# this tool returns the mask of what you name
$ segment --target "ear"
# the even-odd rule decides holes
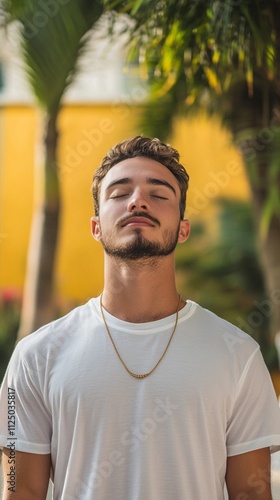
[[[101,239],[101,230],[100,226],[99,217],[95,216],[94,216],[90,218],[91,226],[91,233],[94,238],[96,241],[100,241]]]
[[[188,239],[190,232],[191,224],[189,220],[187,219],[185,219],[180,221],[180,226],[178,238],[178,243],[182,243],[186,241]]]

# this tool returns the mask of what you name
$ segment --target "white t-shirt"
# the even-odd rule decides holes
[[[135,379],[126,372],[114,350],[103,323],[97,298],[80,307],[22,340],[17,346],[11,359],[2,387],[0,406],[1,421],[0,432],[0,445],[7,446],[13,439],[17,450],[41,454],[51,453],[53,466],[54,500],[206,500],[223,500],[227,457],[269,446],[273,447],[272,451],[280,450],[280,413],[272,383],[256,342],[237,328],[191,301],[180,311],[177,328],[166,355],[153,373],[145,379]],[[162,354],[174,326],[175,314],[157,321],[139,324],[122,321],[104,311],[110,330],[123,359],[132,371],[139,374],[150,371]],[[11,407],[15,409],[15,430],[8,422],[7,400],[10,394],[16,395]]]

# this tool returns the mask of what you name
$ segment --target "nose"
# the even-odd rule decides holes
[[[148,211],[149,209],[149,204],[148,200],[143,191],[139,188],[138,188],[133,191],[133,192],[128,202],[128,206],[127,208],[129,212],[131,212],[137,210],[144,210]]]

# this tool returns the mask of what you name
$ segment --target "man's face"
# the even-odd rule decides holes
[[[93,236],[102,243],[104,249],[107,254],[127,260],[169,255],[174,251],[178,241],[185,241],[189,233],[189,221],[180,221],[179,203],[180,199],[180,190],[176,178],[165,166],[154,160],[143,157],[138,157],[125,160],[112,167],[103,180],[101,185],[100,196],[100,208],[99,217],[92,217],[92,228]]]

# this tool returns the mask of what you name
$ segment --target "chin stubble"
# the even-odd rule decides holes
[[[102,238],[101,242],[106,254],[122,260],[133,261],[141,259],[148,259],[156,257],[162,257],[170,255],[175,249],[177,244],[179,232],[179,224],[177,230],[166,230],[163,236],[163,242],[155,242],[145,239],[140,228],[135,228],[135,238],[126,244],[117,246],[112,236],[108,237]]]

